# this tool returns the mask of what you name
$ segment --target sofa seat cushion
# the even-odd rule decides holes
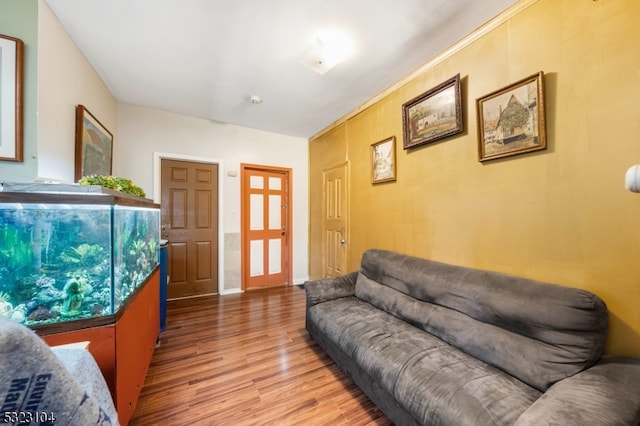
[[[308,316],[318,329],[337,345],[399,402],[421,423],[433,425],[457,424],[490,425],[510,425],[534,402],[541,396],[540,392],[515,378],[465,353],[437,338],[355,297],[347,297],[315,305],[309,309]]]
[[[541,391],[545,391],[556,382],[571,376],[595,364],[602,355],[608,332],[608,311],[604,301],[588,291],[546,283],[500,273],[456,266],[382,250],[369,250],[363,254],[361,271],[356,281],[355,296],[403,320],[407,321],[472,356],[503,370]]]

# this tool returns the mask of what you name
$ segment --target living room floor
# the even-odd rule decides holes
[[[168,301],[167,309],[167,328],[160,335],[160,344],[155,350],[137,406],[129,425],[136,426],[164,425],[382,425],[392,424],[309,336],[305,329],[305,291],[298,286],[251,291],[240,294]]]

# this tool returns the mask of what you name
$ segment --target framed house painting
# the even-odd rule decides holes
[[[491,93],[477,100],[478,128],[478,158],[480,162],[514,155],[546,149],[545,109],[544,104],[544,75],[542,71],[532,75]]]
[[[458,74],[433,88],[402,105],[403,129],[403,148],[407,149],[430,143],[453,135],[463,131],[460,85],[460,75]]]
[[[396,168],[395,145],[395,136],[391,136],[391,137],[371,145],[371,168],[372,172],[371,177],[371,181],[373,184],[392,181],[396,181]]]
[[[22,40],[4,35],[0,35],[0,161],[6,161],[23,162],[23,58],[24,44]]]
[[[113,141],[113,135],[82,105],[77,105],[76,110],[75,155],[75,180],[77,181],[84,176],[99,175],[111,175],[112,167]]]

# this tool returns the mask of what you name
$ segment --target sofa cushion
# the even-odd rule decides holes
[[[554,285],[500,273],[455,266],[381,250],[369,250],[363,255],[360,273],[356,281],[356,296],[397,317],[421,328],[478,359],[501,369],[543,392],[557,381],[574,374],[594,364],[602,354],[607,335],[608,317],[606,305],[596,296],[584,290]]]
[[[613,357],[615,358],[604,358],[591,368],[557,383],[546,392],[528,409],[520,417],[514,426],[564,425],[640,425],[640,404],[638,396],[640,395],[640,360],[627,358]]]
[[[309,308],[308,317],[318,330],[335,343],[387,392],[398,401],[422,424],[437,425],[441,424],[510,425],[540,396],[540,392],[524,383],[397,318],[354,297],[348,297],[320,303]]]

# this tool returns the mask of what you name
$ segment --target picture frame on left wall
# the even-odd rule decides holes
[[[112,133],[83,105],[77,105],[76,110],[75,153],[75,180],[77,181],[85,176],[98,175],[111,175],[112,171],[113,139]]]
[[[24,44],[22,40],[9,36],[0,34],[0,161],[23,162],[23,92]]]

